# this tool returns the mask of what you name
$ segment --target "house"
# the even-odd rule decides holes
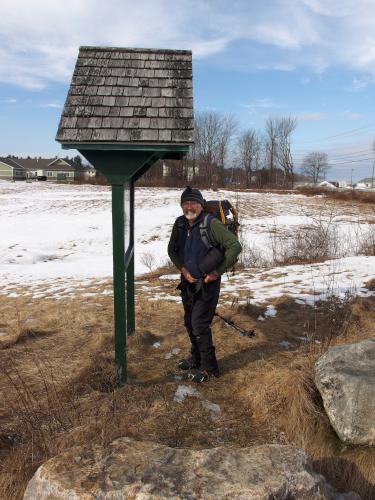
[[[46,166],[43,170],[44,173],[38,173],[38,175],[43,175],[47,177],[47,181],[65,181],[72,182],[81,178],[83,173],[82,171],[82,167],[73,161],[74,160],[66,159],[56,158]]]
[[[25,168],[15,159],[8,157],[6,158],[0,158],[0,179],[11,180],[13,181],[18,180],[25,180],[27,176],[27,172]]]
[[[371,178],[364,178],[357,182],[355,186],[358,189],[370,189],[374,187],[375,187],[375,180],[374,180]]]
[[[50,159],[38,158],[24,158],[12,157],[16,162],[25,169],[26,173],[26,179],[32,179],[37,177],[37,171],[42,169],[46,167],[51,161],[55,160],[55,158]]]
[[[66,158],[28,158],[8,157],[2,159],[3,166],[0,170],[0,178],[19,180],[45,178],[49,181],[66,181],[71,182],[82,178],[84,169],[81,165],[70,159]]]
[[[322,181],[318,186],[329,190],[333,190],[337,189],[338,186],[336,185],[339,183],[335,182]]]

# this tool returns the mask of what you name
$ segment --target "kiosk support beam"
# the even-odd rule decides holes
[[[129,262],[126,268],[126,289],[127,311],[127,319],[126,332],[129,337],[135,333],[135,296],[134,273],[134,182],[133,180],[129,182],[130,210],[130,226],[129,249],[132,249],[131,257]]]
[[[124,233],[124,184],[112,184],[112,218],[113,240],[113,275],[114,297],[115,356],[117,372],[117,385],[121,386],[125,384],[127,380],[126,357],[126,305],[125,298],[126,294],[125,285],[125,262]]]

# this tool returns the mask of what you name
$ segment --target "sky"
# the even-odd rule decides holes
[[[355,181],[372,175],[373,157],[372,144],[375,138],[375,31],[374,0],[149,0],[130,1],[126,0],[67,0],[63,2],[55,0],[3,0],[0,4],[0,156],[8,154],[42,156],[67,155],[54,140],[80,45],[189,49],[193,51],[194,111],[212,110],[233,115],[239,122],[238,132],[249,129],[263,130],[267,117],[294,116],[299,122],[291,141],[297,170],[304,156],[311,151],[322,151],[328,154],[331,166],[328,178]]]

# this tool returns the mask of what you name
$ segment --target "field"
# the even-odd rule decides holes
[[[173,220],[180,214],[178,189],[136,189],[136,335],[128,339],[129,384],[114,391],[111,218],[110,191],[105,187],[0,182],[0,269],[0,384],[2,396],[0,404],[0,498],[21,498],[25,486],[37,467],[50,457],[72,445],[92,441],[106,444],[120,435],[152,440],[176,447],[246,446],[264,443],[294,443],[310,452],[316,467],[341,491],[354,490],[369,499],[375,496],[375,453],[373,448],[344,446],[333,432],[324,413],[322,403],[313,382],[313,363],[329,346],[374,336],[375,304],[375,216],[373,204],[303,195],[225,191],[203,193],[207,199],[228,198],[239,208],[243,252],[236,271],[224,277],[218,311],[246,329],[256,329],[256,338],[244,338],[216,317],[212,326],[222,375],[219,379],[197,387],[185,381],[175,368],[176,362],[188,349],[177,288],[178,278],[175,269],[167,262],[166,247]]]

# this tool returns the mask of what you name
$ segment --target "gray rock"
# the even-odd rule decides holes
[[[137,500],[156,499],[185,500],[246,500],[269,500],[273,499],[284,500],[290,499],[299,500],[359,500],[359,496],[355,494],[338,494],[327,484],[322,476],[313,472],[309,459],[303,451],[291,446],[267,445],[238,449],[221,447],[203,450],[177,449],[150,442],[141,442],[126,438],[121,438],[114,441],[106,447],[92,446],[72,448],[50,460],[39,468],[29,483],[24,496],[24,500],[73,500],[103,499],[119,500],[127,499]]]
[[[341,345],[331,348],[318,360],[315,366],[315,383],[322,397],[324,406],[332,426],[342,441],[346,443],[375,445],[375,339],[369,339],[358,343]]]

